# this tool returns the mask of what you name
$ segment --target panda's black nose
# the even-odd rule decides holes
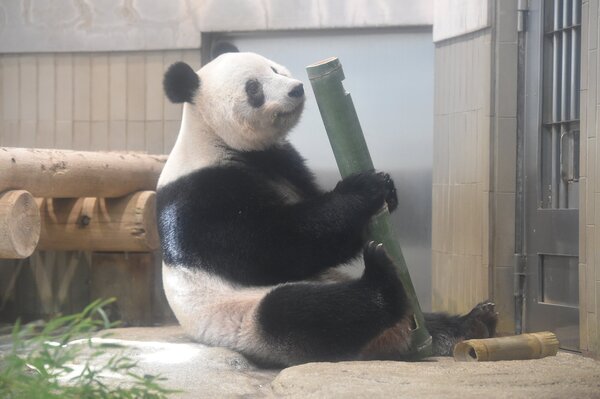
[[[300,83],[291,90],[288,94],[290,97],[297,98],[302,97],[304,94],[304,90],[303,85],[304,84]]]

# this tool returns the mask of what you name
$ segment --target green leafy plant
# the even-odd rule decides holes
[[[111,323],[103,309],[115,299],[94,301],[81,312],[73,315],[57,317],[42,325],[21,325],[18,321],[12,330],[11,345],[4,353],[0,350],[0,398],[26,398],[30,399],[43,398],[117,398],[166,398],[168,394],[175,392],[162,386],[163,378],[151,375],[141,375],[136,372],[137,364],[118,350],[115,354],[113,349],[120,346],[110,343],[95,342],[92,337],[98,330],[114,327],[117,323]],[[107,375],[112,376],[113,383],[107,384]]]

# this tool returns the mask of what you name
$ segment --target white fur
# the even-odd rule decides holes
[[[170,306],[182,327],[191,338],[208,345],[227,347],[271,362],[291,361],[290,355],[285,348],[278,348],[265,341],[256,319],[258,306],[265,295],[275,287],[263,287],[255,288],[243,287],[226,281],[219,277],[199,269],[189,269],[163,264],[163,286]],[[327,270],[312,281],[326,283],[351,280],[350,276],[339,270]]]
[[[226,154],[226,147],[244,151],[265,149],[285,139],[286,134],[298,121],[304,105],[304,97],[298,98],[291,97],[287,94],[302,82],[298,80],[290,78],[287,69],[261,56],[251,53],[228,53],[220,56],[199,70],[200,86],[195,95],[193,103],[184,103],[182,122],[178,137],[158,182],[159,188],[170,182],[195,170],[218,163]],[[259,108],[254,108],[248,102],[244,84],[250,79],[258,79],[262,84],[266,103]],[[271,68],[276,68],[277,74]]]
[[[183,115],[180,130],[174,146],[159,178],[157,188],[161,187],[168,183],[199,169],[212,165],[218,164],[224,157],[225,151],[222,145],[223,142],[212,132],[206,128],[201,114],[196,111],[191,104],[185,103],[183,107]]]
[[[165,264],[163,268],[163,283],[166,296],[173,311],[184,329],[194,338],[206,344],[243,349],[245,340],[240,328],[244,323],[252,325],[256,308],[261,298],[268,292],[269,288],[249,288],[236,286],[214,275],[198,269],[190,269],[174,267]]]
[[[284,68],[261,56],[251,53],[229,53],[222,55],[198,71],[201,83],[195,102],[196,108],[202,115],[206,125],[230,147],[239,150],[260,150],[271,146],[287,134],[289,130],[297,121],[301,113],[305,98],[295,98],[288,96],[289,92],[302,82],[284,75],[276,73],[271,68],[287,72]],[[248,102],[244,84],[250,79],[256,79],[261,82],[265,97],[265,104],[259,108],[254,108]],[[277,117],[292,112],[288,120],[283,121]]]
[[[184,103],[182,122],[178,137],[158,182],[158,189],[194,171],[226,161],[230,150],[261,150],[284,141],[287,133],[298,122],[304,103],[304,98],[294,98],[287,94],[302,82],[289,77],[287,69],[259,55],[248,53],[223,54],[198,71],[200,84],[192,103]],[[198,268],[191,269],[174,265],[163,264],[163,283],[166,296],[175,315],[186,332],[193,338],[205,344],[228,347],[269,360],[284,360],[288,354],[264,343],[256,321],[256,311],[261,300],[273,287],[250,288],[234,284]],[[257,109],[248,104],[245,84],[250,78],[261,81],[266,103]],[[272,182],[290,204],[301,199],[295,188],[285,182]]]

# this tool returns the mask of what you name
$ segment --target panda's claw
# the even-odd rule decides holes
[[[388,209],[390,213],[394,211],[398,206],[398,202],[397,191],[393,180],[389,174],[384,173],[384,182],[386,190],[385,202],[386,202]]]

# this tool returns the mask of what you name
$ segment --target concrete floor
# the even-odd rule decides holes
[[[178,326],[114,329],[109,339],[124,345],[129,355],[138,361],[142,373],[159,374],[168,378],[166,385],[184,391],[172,397],[183,398],[227,398],[252,397],[327,398],[331,397],[372,398],[404,397],[409,398],[573,398],[600,398],[600,362],[571,353],[561,352],[556,356],[537,360],[476,363],[455,362],[452,358],[433,358],[417,363],[391,362],[366,362],[312,363],[280,370],[262,370],[255,367],[239,354],[222,348],[213,348],[191,342],[185,337]]]

